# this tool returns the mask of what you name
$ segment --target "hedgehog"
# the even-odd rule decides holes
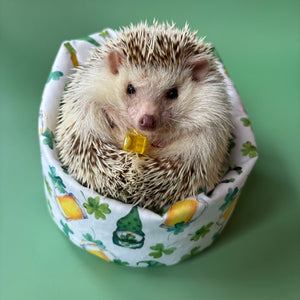
[[[223,76],[219,69],[210,44],[204,42],[204,38],[197,38],[197,31],[191,31],[187,24],[181,30],[173,24],[153,22],[152,26],[144,22],[119,29],[115,38],[107,40],[102,46],[94,48],[85,64],[76,68],[63,95],[56,132],[57,149],[60,160],[71,176],[83,185],[107,197],[155,211],[188,197],[197,195],[200,189],[211,192],[219,181],[226,164],[231,125],[231,106]],[[134,129],[147,138],[147,145],[143,155],[122,150],[124,137],[130,129]]]

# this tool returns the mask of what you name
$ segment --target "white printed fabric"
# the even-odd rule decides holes
[[[202,191],[195,197],[187,198],[167,208],[160,214],[138,207],[122,203],[116,200],[107,198],[83,186],[73,179],[62,167],[57,155],[54,135],[57,122],[58,110],[64,89],[70,75],[76,66],[84,64],[92,48],[101,46],[107,38],[114,38],[116,34],[113,30],[108,29],[85,38],[65,42],[61,45],[43,92],[39,116],[39,136],[46,197],[50,214],[56,224],[74,244],[91,253],[107,261],[129,266],[142,267],[150,266],[173,265],[192,256],[208,247],[220,234],[232,213],[244,184],[257,159],[257,151],[254,137],[249,120],[239,96],[225,70],[221,61],[219,65],[226,78],[229,93],[233,106],[233,112],[232,121],[234,125],[233,136],[230,145],[230,166],[225,176],[209,196]]]

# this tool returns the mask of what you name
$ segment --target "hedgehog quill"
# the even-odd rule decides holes
[[[56,133],[57,147],[60,160],[74,178],[82,184],[106,196],[128,203],[151,209],[156,210],[190,196],[196,196],[200,188],[210,190],[219,182],[226,160],[231,126],[231,106],[224,81],[211,50],[211,46],[200,39],[186,26],[181,30],[172,25],[154,23],[150,26],[144,23],[118,30],[116,39],[110,39],[100,47],[96,47],[87,62],[76,69],[63,96]],[[138,132],[147,139],[145,151],[142,155],[122,150],[125,135],[132,129]]]

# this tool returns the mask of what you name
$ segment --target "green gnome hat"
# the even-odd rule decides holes
[[[137,249],[142,247],[144,243],[145,235],[142,229],[142,224],[139,215],[138,210],[136,206],[134,206],[127,215],[117,221],[117,227],[113,234],[113,243],[119,246],[126,247],[132,249]]]

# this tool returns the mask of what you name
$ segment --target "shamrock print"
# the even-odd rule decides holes
[[[154,246],[151,246],[150,248],[151,250],[155,250],[155,252],[152,252],[148,255],[151,256],[154,258],[158,258],[162,257],[163,254],[168,255],[172,254],[176,249],[175,247],[170,248],[166,249],[165,249],[163,244],[159,243]]]
[[[242,121],[244,126],[247,127],[249,127],[251,124],[250,120],[247,118],[241,118],[240,120]]]
[[[105,220],[106,218],[105,214],[110,214],[111,212],[107,203],[98,204],[100,203],[100,197],[98,196],[94,198],[90,197],[87,199],[87,203],[84,203],[83,205],[86,209],[88,214],[95,214],[95,218],[97,219],[101,218],[101,219]]]
[[[238,193],[238,187],[236,187],[233,191],[232,188],[229,188],[224,200],[225,200],[225,202],[219,209],[223,211],[228,207],[229,207],[232,202],[233,202],[236,197]]]
[[[210,232],[210,228],[213,224],[213,222],[212,222],[208,224],[203,226],[198,230],[197,230],[195,234],[191,239],[191,241],[197,241],[201,238],[200,237],[204,238],[206,234]]]
[[[106,248],[102,242],[103,241],[97,240],[94,239],[96,238],[93,238],[91,234],[87,233],[83,235],[83,238],[87,241],[95,243],[98,247],[100,249],[104,249]]]
[[[54,186],[59,192],[64,193],[65,191],[66,186],[64,184],[62,180],[59,176],[56,176],[56,171],[55,167],[53,167],[49,166],[50,170],[50,172],[48,172],[48,174]]]
[[[108,35],[108,31],[106,30],[104,30],[100,32],[99,35],[104,38],[106,38]]]
[[[184,229],[190,225],[189,223],[186,223],[183,221],[179,223],[177,223],[173,226],[171,226],[167,228],[167,232],[173,232],[175,236],[176,235],[184,231]]]
[[[70,238],[70,234],[74,234],[74,233],[69,227],[67,223],[63,223],[63,222],[61,219],[60,222],[62,226],[62,228],[64,232],[67,236],[69,238]]]
[[[258,155],[256,146],[252,145],[250,141],[247,141],[247,142],[243,144],[243,149],[241,150],[243,154],[243,156],[247,156],[247,155],[251,158],[253,158],[257,156]]]
[[[53,149],[53,144],[54,136],[53,132],[48,129],[50,128],[47,128],[45,132],[41,134],[46,138],[43,140],[43,144],[46,145],[48,145],[52,151]]]
[[[54,71],[50,73],[47,80],[47,83],[51,81],[52,80],[59,80],[61,76],[62,77],[64,75],[63,72],[59,71]]]

